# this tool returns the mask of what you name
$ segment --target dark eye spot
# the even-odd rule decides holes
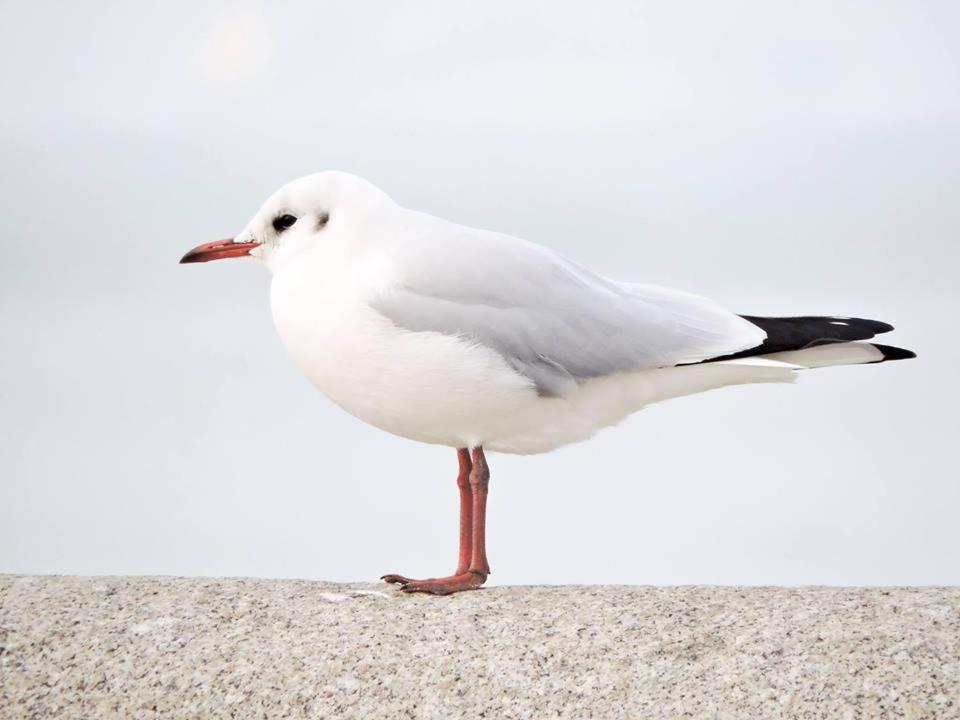
[[[275,231],[279,233],[292,226],[297,222],[297,217],[289,214],[278,215],[273,221],[272,225]]]

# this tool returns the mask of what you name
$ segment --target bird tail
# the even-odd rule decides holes
[[[758,346],[744,351],[704,361],[710,363],[755,358],[787,363],[804,368],[883,362],[917,357],[911,350],[881,344],[861,342],[894,329],[892,325],[880,321],[847,317],[813,317],[809,316],[776,318],[745,316],[743,318],[766,332],[766,339]]]
[[[793,350],[651,370],[637,375],[636,396],[626,400],[634,403],[633,409],[665,400],[729,386],[764,383],[793,383],[797,377],[797,371],[814,368],[874,363],[916,357],[912,351],[870,342],[827,342],[797,350]]]
[[[880,363],[884,361],[914,358],[916,354],[911,351],[896,347],[868,342],[841,342],[827,342],[797,350],[770,353],[725,361],[723,364],[756,363],[777,364],[782,363],[793,366],[797,369],[808,369],[848,365]]]
[[[893,328],[885,323],[847,318],[747,318],[767,331],[767,340],[759,347],[724,358],[633,373],[625,384],[619,375],[594,379],[585,385],[590,391],[577,396],[586,413],[592,413],[599,426],[612,425],[644,406],[670,399],[730,386],[764,383],[793,383],[802,369],[883,362],[916,357],[911,350],[862,341]]]

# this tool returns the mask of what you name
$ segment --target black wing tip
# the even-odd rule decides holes
[[[711,358],[710,361],[725,360],[788,351],[799,350],[829,343],[842,342],[853,342],[869,340],[879,334],[890,332],[895,328],[892,324],[872,319],[844,316],[813,316],[767,317],[743,315],[741,317],[762,329],[766,334],[766,339],[758,346],[747,350],[717,358]],[[888,359],[899,359],[912,356],[899,354]],[[897,349],[897,353],[910,352]]]
[[[871,319],[854,317],[832,316],[834,317],[812,318],[808,318],[811,320],[824,320],[832,324],[839,326],[845,326],[857,328],[877,334],[881,334],[890,332],[895,329],[893,325],[882,321]]]
[[[908,359],[912,359],[917,357],[916,353],[907,349],[897,347],[873,343],[872,345],[882,353],[883,357],[879,362]]]
[[[874,319],[846,316],[794,316],[772,317],[749,315],[740,315],[745,319],[762,327],[764,323],[802,325],[809,323],[823,324],[827,323],[839,326],[850,326],[872,331],[877,334],[889,332],[895,329],[892,324]]]
[[[872,324],[876,334],[880,334],[887,333],[895,329],[893,325],[882,321],[874,320],[863,320],[862,322]]]

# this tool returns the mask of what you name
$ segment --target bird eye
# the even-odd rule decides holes
[[[273,220],[272,225],[275,231],[279,233],[292,226],[297,222],[297,217],[289,214],[285,214],[278,216]]]

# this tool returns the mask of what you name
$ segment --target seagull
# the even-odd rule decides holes
[[[195,263],[228,258],[255,258],[271,272],[270,303],[276,330],[291,360],[322,393],[350,414],[382,430],[412,440],[455,448],[458,460],[459,556],[453,575],[419,580],[391,573],[381,578],[405,591],[444,595],[479,588],[491,573],[484,543],[489,474],[485,451],[532,455],[584,440],[652,403],[732,385],[792,381],[799,369],[874,363],[916,357],[912,351],[863,341],[893,329],[888,323],[852,317],[767,317],[739,315],[706,298],[656,285],[617,281],[591,271],[538,244],[504,234],[467,227],[402,207],[375,185],[352,174],[330,170],[294,180],[276,191],[236,237],[203,244],[185,253],[180,263]]]

